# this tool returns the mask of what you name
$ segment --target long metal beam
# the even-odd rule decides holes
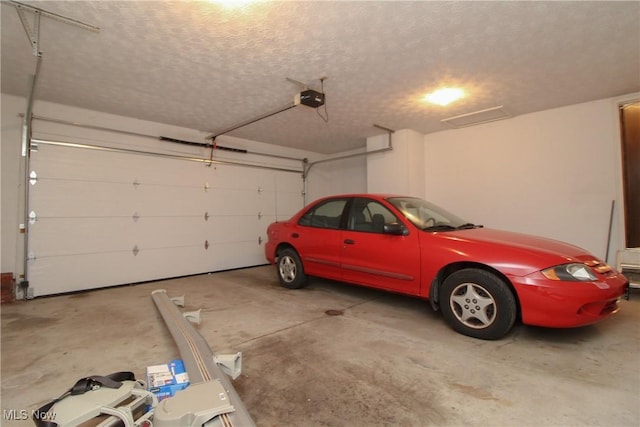
[[[176,142],[185,143],[189,145],[198,146],[205,148],[214,148],[214,143],[199,143],[180,140],[163,136],[159,136],[124,130],[71,121],[36,115],[32,115],[33,120],[41,121],[72,126],[89,129],[116,133],[140,137],[169,142]],[[305,159],[300,158],[253,151],[229,148],[230,151],[241,151],[247,154],[255,155],[265,157],[276,158],[301,162]],[[217,146],[218,149],[223,147]]]
[[[238,129],[249,125],[264,119],[275,115],[293,108],[299,105],[294,102],[278,109],[244,121],[231,126],[220,131],[214,134],[210,135],[206,138],[214,140],[219,136],[226,134]]]
[[[219,160],[207,158],[184,156],[139,150],[119,148],[96,145],[75,143],[62,141],[58,141],[39,139],[32,139],[31,143],[36,144],[88,149],[102,151],[145,155],[204,163],[209,164],[216,164],[240,166],[280,171],[285,172],[300,173],[300,170],[240,162],[236,162],[227,160]]]
[[[206,427],[255,427],[255,424],[227,376],[215,361],[213,352],[205,340],[186,319],[167,295],[165,290],[156,290],[152,292],[152,297],[176,344],[189,376],[190,384],[185,390],[177,392],[175,396],[168,399],[176,399],[174,407],[184,402],[186,407],[195,400],[200,399],[206,407],[208,401],[212,405],[220,405],[218,399],[222,393],[227,392],[221,400],[227,402],[214,418],[203,423]],[[154,416],[154,424],[163,424],[162,414],[163,405],[159,405]],[[206,394],[215,394],[215,396],[197,396],[202,392]],[[180,424],[190,418],[185,415]],[[183,399],[179,397],[181,393],[187,397]],[[195,392],[191,395],[187,396],[190,390]]]

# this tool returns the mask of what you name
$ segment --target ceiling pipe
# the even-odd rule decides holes
[[[355,153],[342,156],[319,160],[309,163],[307,159],[304,160],[303,183],[303,190],[304,204],[306,207],[307,201],[307,180],[309,172],[313,166],[318,164],[347,159],[362,156],[367,156],[373,154],[380,153],[393,150],[393,145],[392,134],[396,131],[376,124],[373,124],[374,127],[386,131],[388,134],[388,146],[384,148],[369,151],[365,151],[360,153]]]

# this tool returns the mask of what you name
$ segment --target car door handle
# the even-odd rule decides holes
[[[346,244],[351,244],[349,245],[355,244],[355,241],[351,239],[345,239],[344,242]]]

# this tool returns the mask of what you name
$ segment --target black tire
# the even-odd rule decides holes
[[[515,297],[508,285],[499,276],[481,269],[469,268],[455,272],[446,278],[441,288],[439,304],[444,318],[451,327],[461,334],[480,339],[493,340],[502,338],[512,327],[516,318],[517,307]]]
[[[284,287],[290,289],[298,289],[303,287],[306,285],[307,279],[301,260],[297,253],[294,249],[288,248],[283,250],[278,254],[277,267],[277,271],[280,284]]]

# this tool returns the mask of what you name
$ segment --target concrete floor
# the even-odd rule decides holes
[[[273,266],[252,268],[14,303],[1,307],[2,327],[2,410],[33,410],[67,389],[80,377],[130,369],[143,380],[146,366],[163,363],[180,356],[149,294],[155,289],[167,289],[169,296],[186,295],[186,309],[202,308],[202,324],[197,328],[215,352],[243,351],[243,373],[233,384],[258,426],[426,426],[430,425],[527,426],[640,426],[640,292],[635,290],[631,301],[623,301],[620,313],[596,325],[577,329],[557,330],[518,326],[501,341],[482,341],[459,335],[447,327],[438,313],[433,313],[426,301],[318,279],[302,290],[286,290],[278,285]],[[2,426],[32,426],[32,421],[7,421],[5,415]],[[343,315],[327,315],[326,310],[341,310]]]

